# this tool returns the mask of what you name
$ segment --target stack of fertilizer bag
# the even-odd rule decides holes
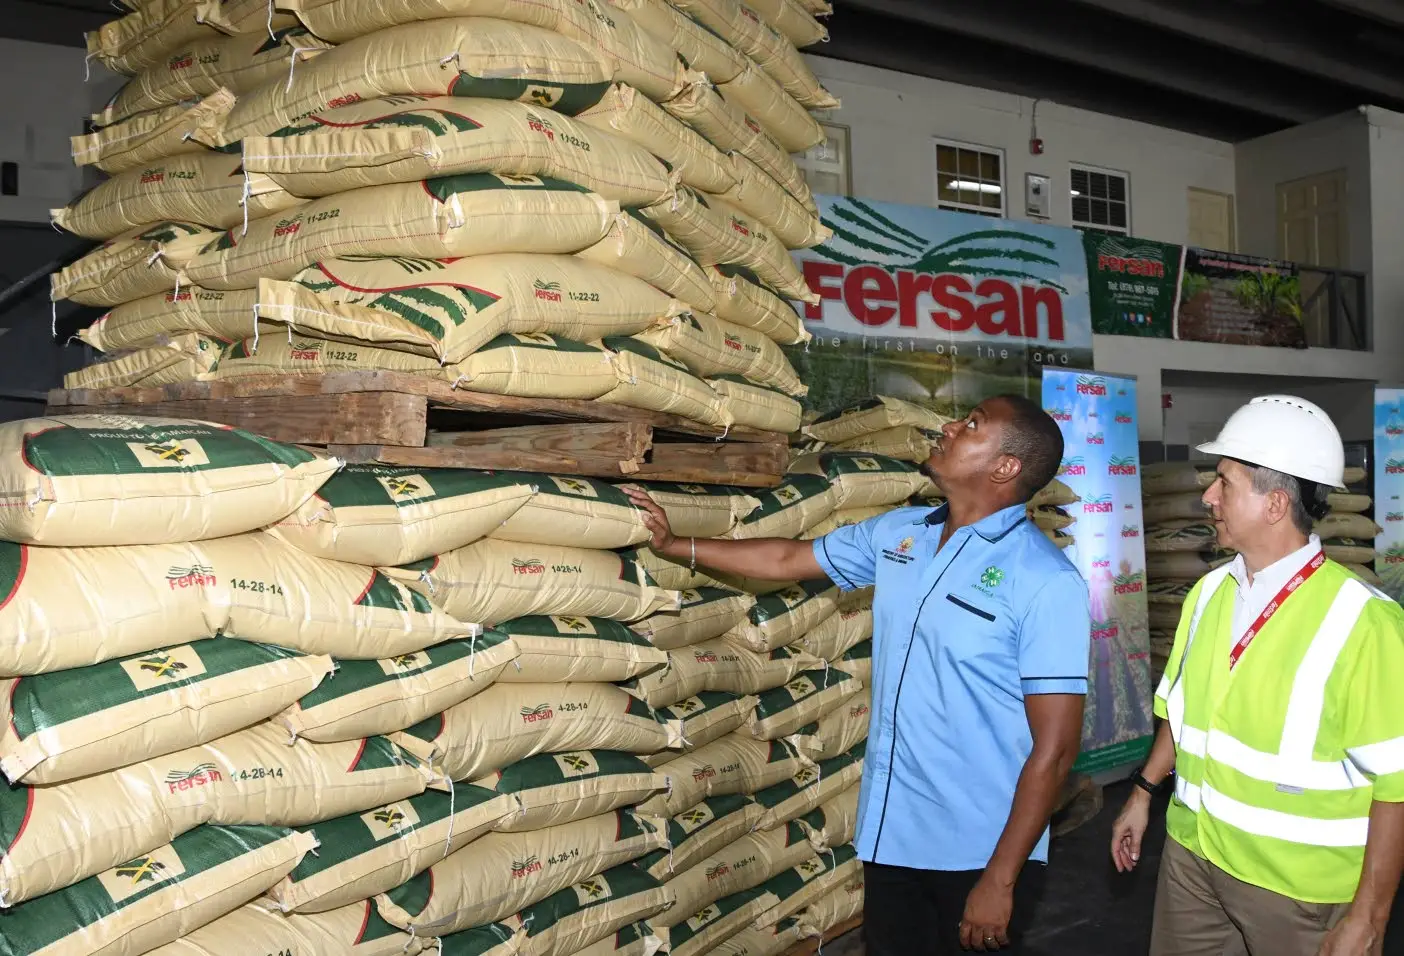
[[[1144,466],[1142,485],[1148,584],[1149,619],[1153,676],[1157,681],[1168,659],[1185,599],[1194,585],[1205,573],[1233,558],[1233,552],[1219,545],[1214,524],[1201,498],[1215,478],[1214,468],[1206,463],[1169,462]],[[1340,562],[1368,583],[1379,585],[1374,569],[1374,538],[1381,530],[1365,513],[1373,506],[1369,495],[1340,491],[1329,496],[1331,512],[1316,524],[1315,532],[1321,537],[1327,557]],[[1346,484],[1357,485],[1366,478],[1363,468],[1346,468]]]
[[[132,78],[98,117],[99,131],[75,141],[75,157],[113,177],[53,215],[57,226],[105,244],[53,278],[53,297],[112,310],[79,335],[106,359],[68,377],[70,389],[371,368],[432,377],[463,389],[522,397],[588,399],[674,413],[704,424],[793,431],[805,389],[780,348],[809,339],[788,300],[815,300],[789,253],[829,236],[791,154],[820,142],[823,130],[807,109],[837,107],[796,50],[827,35],[797,0],[758,0],[755,10],[734,0],[413,0],[151,0],[89,37],[90,57]]]

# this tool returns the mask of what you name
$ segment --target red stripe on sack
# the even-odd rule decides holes
[[[366,906],[361,926],[356,935],[353,945],[359,945],[364,939],[368,927],[371,914],[371,909],[374,904],[374,900],[367,900],[365,906]]]
[[[356,767],[364,753],[369,739],[364,737],[361,741],[355,756],[348,767],[346,772],[350,773],[355,771]]]
[[[353,602],[353,606],[359,605],[362,600],[364,600],[375,583],[378,572],[372,570],[371,578],[361,593]]]
[[[342,288],[352,291],[364,293],[375,293],[396,292],[419,288],[445,287],[465,290],[499,299],[503,297],[487,290],[462,283],[446,282],[423,283],[384,287],[362,287],[349,284],[331,273],[324,264],[320,263],[316,266],[329,279]]]

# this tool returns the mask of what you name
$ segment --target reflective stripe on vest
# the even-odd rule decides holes
[[[1363,770],[1378,773],[1404,767],[1404,740],[1388,741],[1350,750],[1346,758],[1335,761],[1319,761],[1313,757],[1325,704],[1326,685],[1372,591],[1354,578],[1342,582],[1294,675],[1277,753],[1261,752],[1219,728],[1199,728],[1186,724],[1185,677],[1198,623],[1228,572],[1224,567],[1205,577],[1186,635],[1185,648],[1165,699],[1171,730],[1179,754],[1201,758],[1201,780],[1176,778],[1176,796],[1191,812],[1202,812],[1247,833],[1321,847],[1363,847],[1368,833],[1368,817],[1321,819],[1252,806],[1206,785],[1202,777],[1211,762],[1285,791],[1342,791],[1371,786]],[[1269,679],[1249,672],[1234,679]]]

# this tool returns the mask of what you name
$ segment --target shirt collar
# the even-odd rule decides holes
[[[1026,505],[1018,504],[993,513],[970,526],[977,533],[986,540],[992,542],[998,542],[1027,518]],[[943,504],[931,512],[925,519],[925,525],[930,526],[943,525],[947,519],[949,505]]]
[[[1247,574],[1245,561],[1241,553],[1236,555],[1230,566],[1230,573],[1236,581],[1241,591],[1251,588],[1256,590],[1265,589],[1270,593],[1274,593],[1282,588],[1322,547],[1319,535],[1311,534],[1307,545],[1280,559],[1257,573],[1250,586]]]

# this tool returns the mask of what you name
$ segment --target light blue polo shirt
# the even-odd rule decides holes
[[[1033,747],[1023,703],[1026,694],[1087,693],[1090,634],[1087,586],[1078,571],[1026,516],[1024,506],[1010,507],[956,532],[937,554],[946,508],[935,509],[905,508],[838,530],[814,541],[814,555],[831,579],[845,590],[875,585],[871,721],[861,790],[857,848],[863,861],[922,869],[974,870],[986,867],[1007,821],[1020,773]],[[1049,836],[1046,829],[1030,858],[1046,862]]]

